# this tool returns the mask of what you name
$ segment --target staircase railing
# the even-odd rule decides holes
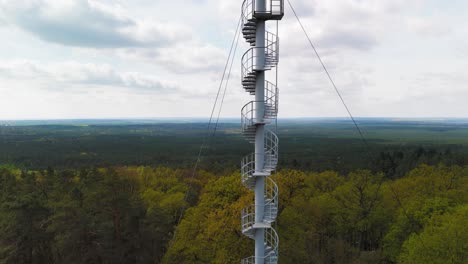
[[[274,229],[265,229],[265,256],[263,257],[257,257],[263,260],[263,263],[268,264],[277,264],[278,261],[279,241],[278,235]],[[251,256],[242,260],[241,264],[255,264],[256,260],[255,256]]]
[[[272,119],[276,118],[278,113],[279,97],[279,91],[278,87],[274,84],[268,81],[265,81],[265,110],[266,108],[265,114],[265,118],[268,119]]]
[[[278,62],[279,58],[279,37],[275,34],[272,33],[268,31],[266,31],[265,40],[266,48],[266,52],[267,58],[270,54],[270,56],[274,57],[277,62]]]
[[[276,170],[277,165],[278,161],[279,145],[279,140],[277,136],[271,130],[265,129],[265,141],[264,145],[265,149],[264,162],[264,168],[259,172],[267,172],[271,173],[271,172]],[[256,171],[255,166],[255,153],[251,153],[244,157],[241,162],[241,176],[242,182],[246,187],[250,188],[248,182],[253,176]]]
[[[275,221],[278,214],[278,186],[274,181],[269,178],[268,179],[265,186],[265,205],[259,210],[263,210],[263,223],[272,223]],[[253,205],[248,206],[242,210],[241,217],[241,229],[244,234],[248,234],[252,234],[251,229],[252,231],[253,226],[255,223],[255,204],[251,204]],[[252,235],[248,236],[253,239]]]
[[[243,5],[242,3],[242,8],[241,12],[242,12],[243,23],[244,25],[248,22],[247,21],[254,19],[254,15],[255,3],[253,0],[244,0]]]
[[[253,180],[253,175],[255,172],[255,153],[251,153],[243,158],[241,162],[241,178],[242,184],[246,187],[250,189],[254,189],[248,184],[249,180]]]
[[[241,61],[241,71],[242,81],[249,73],[253,73],[258,70],[262,70],[266,68],[270,68],[276,66],[279,56],[279,41],[278,37],[274,34],[266,31],[265,47],[253,47],[247,50],[243,55]],[[264,48],[265,56],[265,61],[259,63],[257,59],[259,52]]]
[[[266,129],[265,130],[265,136],[264,145],[265,151],[264,170],[269,172],[277,170],[276,169],[277,163],[278,163],[279,153],[279,140],[276,134],[271,131],[272,130]]]
[[[254,118],[256,118],[255,113],[256,107],[255,105],[256,101],[251,101],[242,107],[241,112],[241,131],[244,132],[250,128],[252,126],[254,126],[257,120]]]
[[[268,122],[277,117],[278,109],[278,88],[273,84],[267,81],[266,80],[265,87],[265,101],[251,101],[244,105],[241,111],[241,130],[243,133],[248,130],[257,123],[264,122]],[[264,112],[262,117],[257,117],[255,113],[256,113],[256,103],[263,102],[264,104]]]
[[[271,179],[267,177],[267,181],[265,187],[265,200],[266,202],[263,209],[264,213],[264,218],[263,222],[270,223],[274,222],[277,216],[278,210],[278,196],[279,192],[277,184]],[[241,230],[244,232],[249,229],[252,228],[255,223],[255,205],[253,204],[242,210],[241,215]]]
[[[255,205],[251,205],[249,206],[244,208],[241,212],[241,230],[245,233],[248,229],[252,228],[255,223]]]
[[[264,212],[264,218],[266,222],[270,223],[274,222],[277,216],[278,210],[278,198],[279,190],[277,184],[270,178],[266,178],[268,179],[266,183],[265,192],[265,198],[266,200]]]

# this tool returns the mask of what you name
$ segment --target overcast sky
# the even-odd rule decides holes
[[[204,117],[209,116],[240,11],[242,0],[0,0],[0,119],[114,118],[189,117]],[[354,115],[370,117],[468,117],[468,1],[410,0],[291,0]],[[286,6],[286,13],[279,30],[281,40],[279,73],[280,103],[280,117],[312,117],[347,116],[345,111],[313,54],[290,9]],[[241,39],[221,117],[238,117],[241,107],[252,98],[242,90],[240,83],[240,56],[249,46]],[[273,32],[276,23],[270,22],[268,26]]]

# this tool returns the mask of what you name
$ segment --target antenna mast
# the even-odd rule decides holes
[[[241,219],[242,233],[255,241],[255,255],[242,260],[242,264],[276,264],[278,260],[278,249],[279,239],[277,234],[271,225],[276,219],[278,212],[278,185],[269,177],[276,168],[278,161],[278,136],[265,126],[276,120],[278,111],[278,91],[276,79],[272,82],[266,80],[265,73],[277,66],[279,59],[279,41],[278,36],[266,30],[266,21],[271,20],[281,20],[284,14],[284,0],[244,0],[242,7],[242,34],[251,47],[243,55],[241,65],[242,86],[246,91],[255,96],[254,100],[246,104],[241,111],[241,128],[243,134],[249,142],[255,144],[255,152],[244,157],[241,163],[241,174],[242,182],[246,187],[255,192],[255,203],[242,210]]]

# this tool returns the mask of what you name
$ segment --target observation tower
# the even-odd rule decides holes
[[[272,172],[276,170],[278,159],[278,136],[267,126],[276,120],[278,111],[278,89],[276,80],[267,80],[265,74],[277,66],[279,61],[279,39],[277,35],[277,23],[275,23],[276,30],[275,34],[266,30],[267,21],[281,20],[284,14],[284,0],[244,0],[242,7],[242,32],[245,39],[251,46],[242,56],[241,67],[241,79],[243,88],[255,98],[249,102],[241,109],[241,127],[242,133],[249,142],[254,144],[255,148],[254,152],[244,157],[241,163],[241,179],[244,186],[255,192],[255,203],[242,210],[241,223],[242,233],[255,241],[255,254],[242,260],[241,264],[276,264],[278,260],[278,251],[279,239],[276,231],[272,228],[272,224],[276,219],[278,212],[278,186],[270,177]]]

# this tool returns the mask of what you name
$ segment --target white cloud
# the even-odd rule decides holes
[[[3,37],[0,52],[6,58],[0,64],[0,89],[12,99],[17,101],[35,87],[46,88],[34,95],[46,98],[57,96],[75,105],[75,100],[71,93],[86,93],[98,98],[88,108],[107,117],[112,114],[111,102],[119,106],[114,116],[205,116],[209,113],[218,85],[242,1],[222,0],[185,1],[117,0],[16,0],[0,0],[0,19],[5,18],[8,25],[0,28]],[[411,0],[358,1],[353,0],[291,0],[335,81],[355,116],[467,116],[461,109],[467,96],[465,72],[468,21],[460,3]],[[281,96],[280,117],[305,116],[345,116],[346,113],[286,3],[286,15],[280,23],[280,48],[279,85]],[[242,38],[223,112],[227,116],[238,116],[240,107],[252,98],[242,90],[239,78],[239,57],[247,48]],[[68,116],[84,116],[89,113],[80,107],[74,115],[70,109]],[[6,101],[1,101],[0,110],[4,109]],[[268,73],[270,80],[276,77]],[[276,23],[268,22],[271,27]]]
[[[14,61],[0,62],[0,77],[11,80],[20,79],[28,81],[32,87],[44,89],[56,89],[65,90],[74,88],[79,91],[82,90],[89,90],[98,87],[121,88],[130,89],[134,91],[175,93],[179,90],[178,85],[174,82],[162,81],[155,77],[135,72],[120,72],[115,70],[112,66],[104,64],[91,64],[93,63],[82,64],[74,61],[69,62],[42,64],[31,61],[24,60],[22,61]]]
[[[447,35],[450,33],[451,29],[446,23],[447,19],[433,17],[430,19],[422,17],[414,17],[407,20],[407,26],[409,31],[422,36],[429,37],[439,37]]]
[[[292,1],[295,8],[314,43],[322,49],[322,53],[326,53],[330,52],[335,53],[337,49],[342,49],[362,51],[368,51],[379,45],[383,36],[398,26],[398,20],[404,7],[409,7],[414,0],[408,1],[404,4],[400,1],[355,1],[351,0],[329,1],[297,1]],[[281,25],[281,36],[291,42],[304,44],[304,39],[302,31],[299,26],[288,5],[286,5],[286,11],[289,16],[285,18]]]
[[[130,17],[119,5],[107,5],[95,0],[62,0],[58,1],[48,0],[2,0],[0,7],[3,11],[4,19],[8,21],[46,41],[71,46],[98,48],[112,48],[150,46],[162,46],[169,45],[179,40],[190,39],[190,31],[185,27],[180,25],[158,22],[151,19],[137,19]]]
[[[128,49],[122,50],[119,54],[124,58],[128,58],[145,61],[154,64],[161,65],[164,69],[175,73],[182,74],[195,73],[193,74],[216,72],[220,72],[227,57],[226,51],[210,44],[205,44],[197,42],[189,42],[187,43],[183,43],[169,47],[167,47],[156,49]]]

